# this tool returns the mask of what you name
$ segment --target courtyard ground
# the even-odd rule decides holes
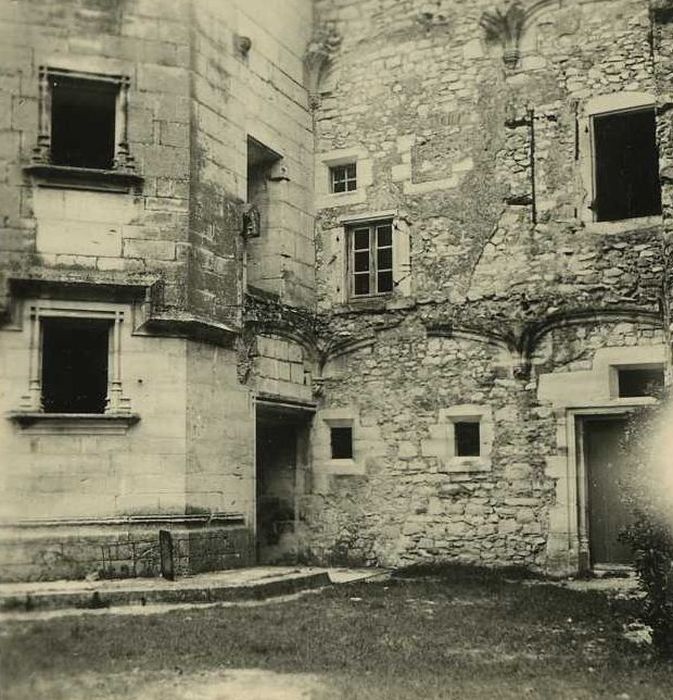
[[[615,596],[604,586],[581,590],[525,580],[507,574],[450,567],[442,570],[406,572],[388,580],[344,585],[268,601],[161,609],[42,614],[30,619],[6,616],[1,625],[0,696],[5,700],[95,700],[99,699],[144,700],[303,700],[435,698],[598,698],[641,699],[671,698],[673,667],[653,659],[647,645],[638,646],[624,637],[624,629],[634,618],[634,600]]]

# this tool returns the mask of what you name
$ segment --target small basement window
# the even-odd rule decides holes
[[[657,368],[618,369],[618,392],[619,397],[634,397],[655,396],[659,394],[664,386],[664,371],[662,367]]]
[[[357,190],[357,178],[356,163],[350,163],[348,164],[331,166],[329,169],[330,183],[330,191],[333,193],[338,193],[351,192]]]
[[[75,77],[59,74],[51,74],[49,78],[51,97],[51,160],[52,164],[95,169],[112,169],[115,152],[117,100],[120,88],[119,82]]]
[[[93,319],[45,318],[42,322],[42,407],[46,413],[105,413],[108,390],[108,363],[111,322]]]
[[[661,214],[661,189],[659,179],[658,155],[655,132],[655,114],[652,108],[593,116],[595,190],[593,207],[597,221],[610,221]]]
[[[331,455],[332,459],[353,459],[353,440],[352,427],[339,426],[341,427],[330,427]]]
[[[455,456],[461,457],[480,456],[480,424],[476,421],[460,421],[454,423],[455,449]]]

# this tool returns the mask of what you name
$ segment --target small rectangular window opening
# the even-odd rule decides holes
[[[330,187],[332,193],[341,193],[355,191],[357,188],[356,163],[352,163],[343,165],[333,166],[329,168],[330,176]]]
[[[353,459],[353,444],[352,427],[331,427],[330,431],[331,451],[331,455],[332,459]]]
[[[595,194],[593,206],[597,221],[610,221],[661,214],[661,189],[659,179],[658,152],[656,143],[655,114],[652,108],[597,116],[593,117]]]
[[[270,218],[270,209],[271,201],[268,184],[272,171],[273,166],[281,159],[280,155],[251,137],[247,138],[247,202],[254,205],[258,209],[260,217],[260,228],[264,231],[268,230]]]
[[[120,87],[118,83],[110,81],[87,79],[58,75],[52,75],[50,79],[51,99],[51,160],[54,164],[85,168],[104,169],[112,169],[115,146],[115,135],[116,105]]]
[[[655,396],[659,395],[664,385],[664,372],[663,368],[638,368],[634,369],[618,369],[618,385],[619,397],[634,397]]]
[[[50,318],[42,320],[42,403],[44,411],[50,413],[105,413],[108,388],[108,369],[109,339],[111,323],[103,320],[87,319]]]
[[[352,296],[364,296],[385,294],[393,291],[393,251],[392,222],[382,222],[351,229],[350,234]]]
[[[476,456],[480,456],[480,424],[476,421],[464,421],[454,423],[455,447],[455,455],[461,457]]]

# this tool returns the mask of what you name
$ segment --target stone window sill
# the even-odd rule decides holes
[[[62,413],[48,413],[36,411],[16,411],[8,414],[8,418],[15,423],[22,429],[35,434],[64,434],[68,435],[125,434],[129,428],[140,420],[140,415],[135,413],[125,414]]]
[[[316,195],[316,207],[320,209],[327,209],[348,206],[365,203],[367,201],[365,189],[359,187],[358,189],[347,192],[337,193],[325,193]]]
[[[443,464],[439,471],[453,473],[478,472],[485,472],[491,470],[491,460],[483,457],[453,457],[444,460]]]
[[[23,167],[24,172],[35,179],[63,186],[69,186],[81,189],[90,189],[123,192],[139,187],[143,182],[143,177],[134,171],[85,168],[62,165],[56,165],[48,163],[33,163]]]
[[[364,467],[353,459],[332,459],[328,461],[329,473],[335,475],[361,475],[365,473]]]
[[[618,234],[654,228],[663,224],[663,219],[661,215],[653,216],[640,217],[614,221],[593,221],[585,223],[584,228],[588,233],[605,234]]]

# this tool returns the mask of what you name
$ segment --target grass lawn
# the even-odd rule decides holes
[[[259,669],[290,674],[308,674],[307,690],[282,696],[322,699],[467,698],[669,698],[673,696],[673,667],[650,658],[649,650],[636,647],[622,638],[623,623],[632,620],[633,606],[627,601],[615,601],[598,592],[579,592],[545,584],[529,585],[497,573],[449,568],[440,571],[400,575],[388,581],[338,586],[292,600],[253,607],[194,608],[151,615],[86,615],[41,621],[3,623],[0,652],[0,695],[4,700],[27,699],[71,700],[105,698],[177,698],[240,699],[234,695],[207,693],[204,689],[213,678],[226,675],[227,669]],[[271,690],[261,698],[277,697]]]

